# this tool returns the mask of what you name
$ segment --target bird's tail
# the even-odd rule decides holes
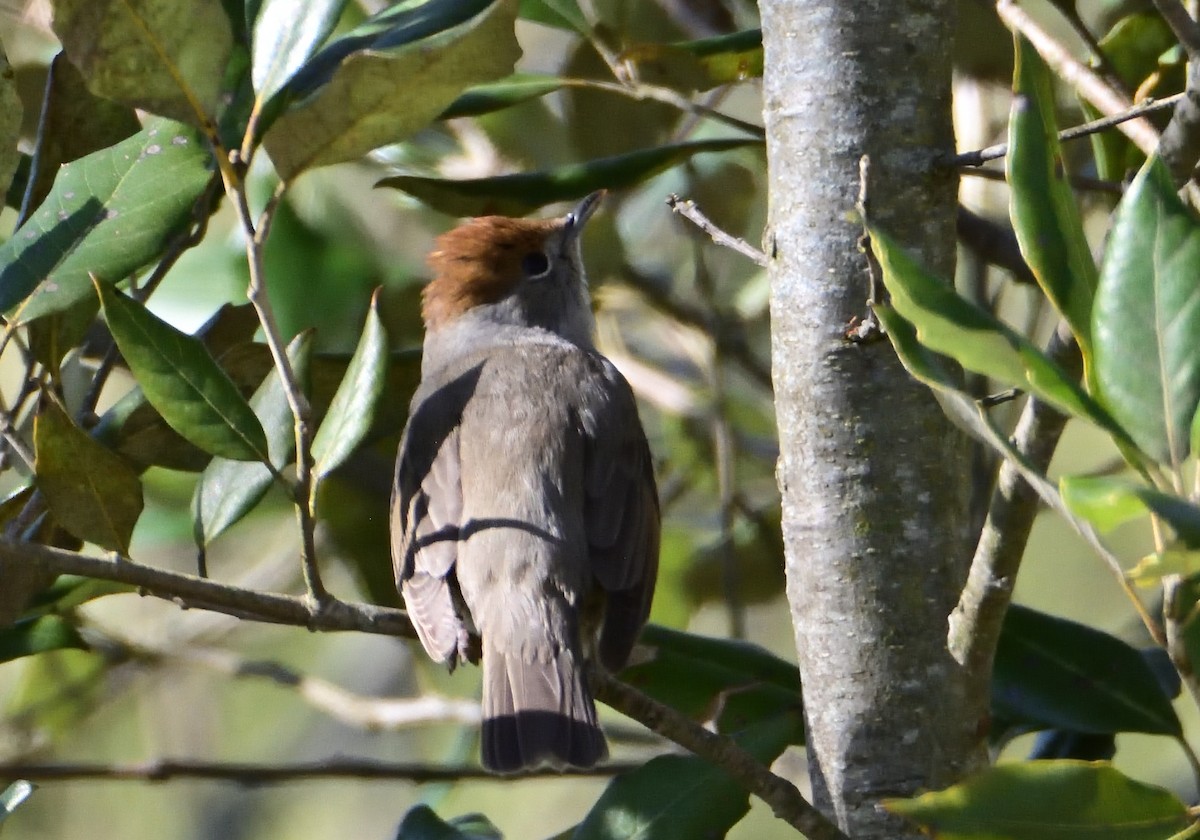
[[[482,761],[485,767],[496,772],[513,772],[546,764],[556,767],[591,767],[607,755],[607,745],[597,721],[595,706],[587,685],[582,662],[570,650],[560,650],[530,662],[518,655],[501,653],[485,641],[483,652],[483,696]]]

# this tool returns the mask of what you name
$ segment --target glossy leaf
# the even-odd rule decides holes
[[[444,820],[435,813],[429,806],[422,804],[409,809],[395,835],[395,840],[501,840],[502,836],[498,829],[482,814],[469,814]]]
[[[756,719],[789,710],[797,710],[801,707],[800,678],[797,668],[755,645],[742,641],[700,636],[649,624],[641,635],[635,662],[620,673],[622,679],[652,697],[699,721],[721,718],[718,728],[726,732],[742,728],[750,723],[747,716],[756,715]]]
[[[993,715],[1032,728],[1056,728],[1088,733],[1135,732],[1181,736],[1181,725],[1168,698],[1142,655],[1128,644],[1108,634],[1080,624],[1014,605],[1006,616],[995,658],[992,695]]]
[[[137,472],[121,457],[74,424],[56,400],[45,399],[39,409],[34,429],[36,481],[56,522],[74,536],[108,550],[128,554],[132,533],[143,508],[142,486]]]
[[[1011,190],[1010,214],[1020,249],[1045,294],[1069,325],[1080,346],[1086,370],[1091,369],[1091,311],[1098,275],[1084,232],[1076,197],[1069,183],[1054,113],[1053,79],[1044,62],[1025,38],[1016,36],[1017,55],[1012,112],[1009,125],[1009,153],[1006,158],[1006,174]]]
[[[377,185],[400,189],[441,212],[458,216],[471,216],[493,214],[522,216],[551,203],[577,199],[598,189],[624,189],[635,185],[688,160],[695,155],[762,145],[760,140],[747,138],[696,141],[664,146],[570,165],[551,170],[474,179],[456,180],[414,176],[397,176],[381,180]]]
[[[610,840],[614,838],[651,837],[663,840],[722,836],[745,815],[749,807],[749,796],[744,787],[721,769],[696,756],[667,755],[654,758],[644,765],[612,780],[572,836],[572,840]],[[734,736],[739,744],[765,765],[769,765],[789,744],[797,741],[797,733],[802,726],[799,714],[785,714],[761,722]]]
[[[22,323],[53,313],[65,311],[93,294],[89,273],[105,283],[116,283],[157,257],[170,237],[189,221],[192,206],[210,179],[209,153],[195,131],[176,123],[158,120],[131,138],[61,167],[47,201],[0,248],[0,308]]]
[[[1026,389],[1073,417],[1089,419],[1121,441],[1125,440],[1124,433],[1107,413],[1074,381],[1027,339],[989,313],[958,295],[950,285],[928,274],[892,239],[876,228],[871,228],[871,245],[881,265],[893,309],[914,327],[919,342],[933,351],[947,355],[970,371],[987,376],[1003,384]]]
[[[1177,467],[1189,454],[1192,426],[1200,395],[1200,277],[1194,268],[1200,261],[1200,228],[1177,196],[1164,166],[1155,158],[1147,163],[1120,202],[1111,233],[1093,313],[1096,373],[1101,400],[1140,448],[1163,464]]]
[[[566,82],[556,76],[529,74],[513,74],[505,79],[468,88],[440,115],[440,119],[474,116],[501,110],[532,99],[538,98],[562,88]]]
[[[219,0],[53,0],[53,28],[68,56],[83,75],[93,93],[202,128],[215,116],[226,64],[232,45],[231,25]]]
[[[113,288],[97,284],[106,319],[120,350],[147,398],[169,425],[190,442],[211,454],[238,460],[264,460],[269,456],[265,434],[254,412],[225,372],[217,365],[200,340],[184,333],[156,317],[143,306]]]
[[[36,787],[31,782],[22,779],[14,782],[7,786],[4,791],[0,793],[0,824],[4,821],[14,810],[25,802],[32,794]]]
[[[1191,824],[1186,806],[1170,791],[1133,780],[1104,762],[1038,761],[994,766],[946,790],[923,794],[914,798],[885,800],[882,807],[916,822],[941,840],[976,838],[991,840],[1090,840],[1101,836],[1128,840],[1164,840]]]
[[[278,94],[295,103],[277,118],[263,140],[280,176],[287,181],[306,169],[352,160],[380,146],[401,141],[430,124],[466,87],[510,74],[520,51],[512,31],[516,13],[514,0],[433,0],[416,6],[405,4],[388,8],[330,44],[297,72]]]
[[[253,509],[267,492],[274,478],[270,470],[261,462],[218,458],[213,459],[203,471],[194,491],[192,504],[193,536],[198,546],[206,546]],[[250,404],[265,431],[271,464],[279,471],[292,461],[295,453],[294,420],[278,370],[273,368],[250,400]],[[307,381],[313,334],[310,330],[297,336],[286,350],[295,376],[300,383]]]
[[[264,102],[280,89],[313,55],[334,29],[347,0],[311,0],[300,6],[293,0],[263,0],[253,28],[252,57],[252,79],[259,102]]]
[[[388,338],[378,311],[378,292],[373,297],[359,342],[345,375],[313,440],[312,446],[314,490],[321,479],[339,466],[360,444],[370,429],[375,418],[377,402],[382,394],[388,367]]]
[[[60,167],[64,164],[118,143],[138,133],[142,129],[133,108],[96,96],[89,91],[79,70],[60,51],[50,63],[34,154],[31,162],[32,170],[22,203],[22,218],[27,218],[48,196]]]
[[[1131,519],[1153,513],[1169,524],[1183,543],[1190,548],[1200,548],[1200,508],[1184,499],[1130,480],[1104,476],[1098,477],[1069,476],[1061,479],[1060,484],[1062,496],[1071,509],[1102,529],[1107,530]]]
[[[79,634],[76,628],[60,616],[50,615],[20,620],[8,627],[0,628],[0,663],[49,651],[71,648],[78,649],[87,649],[87,645]]]
[[[0,189],[7,191],[15,173],[20,159],[18,144],[20,139],[23,108],[18,94],[15,74],[1,46],[0,49]]]

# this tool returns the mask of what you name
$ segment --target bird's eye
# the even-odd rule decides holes
[[[522,258],[521,266],[522,270],[526,277],[531,278],[537,278],[543,276],[549,271],[550,265],[548,258],[543,252],[533,252],[526,255]]]

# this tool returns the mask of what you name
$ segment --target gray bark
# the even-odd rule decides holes
[[[879,799],[949,785],[981,761],[987,709],[967,707],[964,675],[947,651],[947,619],[959,596],[970,560],[968,442],[945,417],[926,388],[909,378],[886,341],[854,345],[844,338],[847,322],[866,312],[868,266],[857,244],[863,228],[855,216],[861,155],[870,155],[869,201],[872,217],[940,277],[954,276],[956,177],[933,160],[953,149],[950,103],[953,3],[948,0],[760,0],[765,50],[764,101],[770,186],[767,250],[772,284],[773,374],[781,449],[778,476],[782,494],[788,589],[802,674],[815,802],[854,838],[919,836],[875,807]]]

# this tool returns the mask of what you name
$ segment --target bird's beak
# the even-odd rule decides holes
[[[584,225],[598,208],[606,194],[607,190],[599,190],[588,195],[565,217],[564,221],[566,229],[573,232],[575,236],[579,235]]]

